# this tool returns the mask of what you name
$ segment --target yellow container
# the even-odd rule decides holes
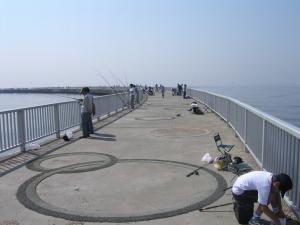
[[[219,160],[214,163],[214,167],[219,170],[223,170],[225,166],[225,161],[223,160]]]

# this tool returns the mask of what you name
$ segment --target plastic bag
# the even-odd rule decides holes
[[[37,143],[31,143],[27,146],[27,150],[35,150],[40,149],[40,145]]]
[[[67,130],[66,135],[69,139],[71,139],[73,135],[72,131],[68,131]]]
[[[202,162],[211,163],[213,162],[213,160],[209,153],[206,153],[201,159]]]
[[[63,135],[62,139],[63,137],[63,140],[68,141],[70,141],[72,137],[73,136],[72,131],[68,131],[64,134],[66,135]]]

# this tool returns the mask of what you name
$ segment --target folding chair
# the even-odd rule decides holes
[[[225,156],[230,153],[228,152],[232,150],[231,149],[235,146],[233,145],[229,145],[223,144],[220,136],[219,133],[216,133],[214,136],[214,140],[216,144],[218,151],[223,155]]]
[[[235,146],[233,145],[227,145],[223,144],[220,136],[219,133],[216,133],[214,136],[214,140],[216,144],[218,150],[221,154],[220,159],[223,163],[220,164],[220,169],[228,171],[232,168],[231,167],[232,162],[231,155],[229,153],[229,151]]]

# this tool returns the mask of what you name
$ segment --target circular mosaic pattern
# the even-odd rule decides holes
[[[134,118],[137,120],[150,121],[155,121],[168,120],[172,120],[176,118],[174,117],[138,117]]]
[[[74,152],[70,153],[64,153],[52,155],[48,155],[38,159],[32,162],[25,166],[29,169],[40,172],[48,172],[53,170],[62,169],[60,173],[77,173],[91,171],[101,169],[113,165],[117,160],[114,156],[106,154],[101,153],[89,152]],[[57,158],[61,160],[62,163],[65,163],[63,159],[67,157],[73,157],[76,156],[90,156],[94,158],[98,158],[99,159],[91,162],[71,164],[56,168],[46,168],[41,165],[45,161]],[[80,165],[80,166],[73,168],[72,165]]]
[[[181,138],[193,137],[197,137],[209,134],[209,131],[205,129],[193,128],[163,128],[159,129],[155,129],[150,132],[156,136],[172,137]]]
[[[41,182],[56,174],[63,173],[66,171],[78,171],[78,168],[87,166],[90,163],[80,163],[68,166],[47,172],[39,174],[31,178],[21,185],[18,190],[17,195],[18,200],[26,207],[42,214],[66,219],[75,221],[98,222],[113,222],[117,223],[122,222],[126,222],[143,221],[156,219],[170,217],[190,212],[190,211],[197,210],[205,206],[214,202],[218,199],[223,196],[225,187],[227,186],[226,182],[222,176],[206,168],[202,168],[198,171],[204,176],[204,179],[211,179],[214,183],[213,188],[209,188],[209,193],[204,196],[200,197],[196,194],[190,198],[184,201],[184,205],[175,205],[172,207],[164,208],[148,212],[143,212],[117,213],[119,212],[104,213],[100,211],[92,212],[85,212],[72,210],[51,204],[42,199],[37,192],[38,186]],[[191,164],[174,161],[147,159],[127,159],[125,160],[120,160],[116,163],[138,163],[140,164],[147,163],[178,167],[190,171],[199,168],[199,166]],[[182,179],[191,179],[184,176]],[[91,166],[95,164],[92,161]]]

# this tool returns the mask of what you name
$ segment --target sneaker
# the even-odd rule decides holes
[[[260,222],[260,218],[251,218],[248,224],[249,225],[261,225]]]

